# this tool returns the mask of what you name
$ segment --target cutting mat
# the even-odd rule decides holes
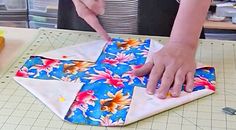
[[[181,106],[132,124],[124,127],[114,127],[110,128],[78,125],[65,122],[60,119],[54,114],[43,104],[30,93],[16,83],[12,78],[19,67],[21,67],[27,58],[32,55],[62,47],[93,40],[100,38],[94,33],[93,33],[47,29],[40,29],[38,36],[35,39],[24,51],[18,54],[18,58],[6,69],[0,77],[0,128],[4,130],[17,129],[21,130],[34,129],[44,129],[51,130],[64,129],[92,130],[96,129],[103,130],[166,130],[164,129],[172,130],[214,130],[221,129],[236,130],[236,116],[230,116],[223,113],[221,109],[227,106],[236,108],[236,48],[235,46],[236,42],[226,41],[222,41],[204,40],[200,41],[199,48],[197,54],[197,60],[202,63],[212,65],[216,67],[217,85],[217,93],[206,97]],[[147,37],[157,40],[162,43],[165,43],[167,39],[162,37]],[[126,35],[111,35],[115,37],[119,36],[125,38],[130,37],[137,38],[142,36]]]

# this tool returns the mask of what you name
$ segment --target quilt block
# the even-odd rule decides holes
[[[133,69],[139,68],[149,60],[153,52],[160,50],[162,45],[153,40],[149,39],[143,40],[114,38],[109,44],[103,41],[95,41],[59,49],[30,57],[20,69],[18,70],[14,79],[20,84],[32,93],[44,103],[56,114],[62,119],[72,123],[101,126],[119,126],[126,125],[164,111],[202,97],[211,94],[215,92],[215,71],[213,67],[205,66],[199,66],[196,70],[194,81],[195,86],[192,93],[185,93],[185,85],[183,85],[181,95],[177,98],[172,98],[169,94],[166,100],[157,99],[155,95],[148,95],[145,90],[148,80],[148,75],[140,77],[135,76],[132,72]],[[158,88],[160,84],[159,80],[157,87]]]

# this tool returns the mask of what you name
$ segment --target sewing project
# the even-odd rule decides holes
[[[119,126],[126,125],[164,111],[178,106],[191,101],[211,94],[215,92],[215,71],[213,67],[201,66],[196,70],[195,77],[195,87],[192,93],[186,93],[184,90],[186,85],[183,85],[181,94],[179,98],[173,98],[169,95],[165,100],[158,99],[155,95],[148,95],[145,90],[148,80],[148,76],[138,77],[132,74],[132,70],[140,67],[148,61],[153,53],[161,49],[162,45],[150,39],[142,40],[128,39],[126,40],[118,38],[109,43],[102,41],[95,41],[59,49],[30,57],[21,68],[17,71],[15,80],[33,94],[52,110],[56,114],[62,119],[72,123],[101,126]],[[157,89],[159,86],[158,82]]]

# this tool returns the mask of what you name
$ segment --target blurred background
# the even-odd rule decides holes
[[[57,28],[58,1],[59,0],[0,0],[0,26],[16,27],[23,28],[38,28],[42,27],[53,28]],[[236,40],[236,0],[214,0],[210,8],[204,25],[205,29],[205,34],[207,39],[233,40]]]

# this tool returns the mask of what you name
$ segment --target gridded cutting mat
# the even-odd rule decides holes
[[[16,129],[22,130],[33,129],[46,129],[51,130],[64,129],[92,130],[96,129],[101,130],[163,130],[167,129],[180,130],[214,130],[221,129],[236,130],[236,116],[230,116],[223,113],[221,109],[227,106],[236,108],[236,48],[235,46],[236,42],[204,40],[200,42],[199,48],[197,54],[197,60],[202,63],[211,65],[216,67],[217,85],[217,93],[206,97],[181,106],[132,124],[124,127],[114,127],[110,128],[103,127],[85,126],[67,123],[61,120],[29,92],[15,82],[12,78],[19,67],[21,67],[27,58],[32,55],[62,47],[93,40],[100,38],[94,33],[88,33],[72,31],[67,31],[47,29],[41,29],[38,35],[32,43],[20,54],[18,59],[6,69],[0,77],[0,128],[5,130]],[[147,37],[157,40],[162,43],[165,43],[166,38],[156,37]],[[138,36],[128,35],[118,35],[125,38],[129,37],[138,38]]]

